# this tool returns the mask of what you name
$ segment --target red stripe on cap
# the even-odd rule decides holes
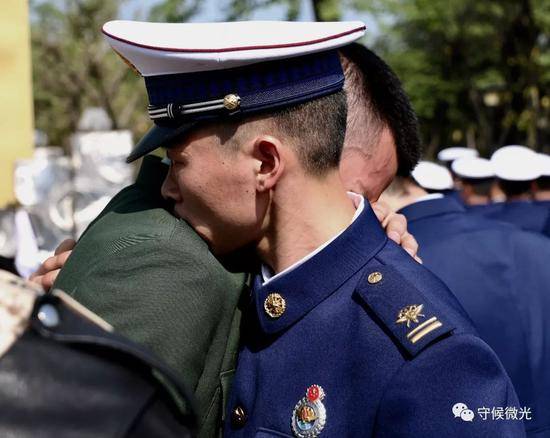
[[[122,42],[138,47],[160,51],[198,53],[213,53],[224,52],[239,51],[254,50],[267,49],[284,48],[302,46],[311,45],[338,38],[360,31],[366,30],[366,25],[349,31],[314,40],[276,45],[254,46],[234,47],[214,49],[194,49],[172,48],[157,47],[133,42],[113,35],[109,33],[102,27],[102,32],[109,37]]]

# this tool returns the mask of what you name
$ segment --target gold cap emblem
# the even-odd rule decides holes
[[[410,327],[410,322],[419,323],[418,318],[426,316],[421,313],[423,308],[423,304],[418,305],[411,305],[404,308],[399,312],[398,317],[396,323],[406,323],[407,327]]]
[[[229,110],[234,110],[238,108],[239,108],[241,100],[239,96],[235,94],[229,94],[224,97],[223,102],[224,107]]]
[[[375,272],[373,272],[368,276],[367,281],[371,284],[375,284],[381,281],[383,277],[381,273],[377,271]]]
[[[264,302],[264,308],[266,313],[272,318],[278,318],[283,315],[286,309],[286,302],[284,298],[278,293],[270,293],[266,298]]]

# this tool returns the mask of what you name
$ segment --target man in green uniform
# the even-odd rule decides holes
[[[81,238],[57,279],[53,287],[63,290],[113,325],[118,332],[148,347],[168,364],[195,395],[201,436],[214,436],[221,412],[224,380],[231,374],[238,336],[238,317],[237,302],[244,285],[245,274],[231,274],[213,257],[204,241],[183,221],[176,218],[167,211],[168,206],[160,196],[160,186],[168,169],[156,156],[145,157],[135,184],[118,193]]]

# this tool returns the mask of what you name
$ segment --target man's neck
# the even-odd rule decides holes
[[[347,195],[336,171],[324,179],[318,179],[310,177],[303,181],[292,183],[288,182],[274,193],[270,208],[264,235],[257,247],[257,251],[262,261],[271,267],[275,274],[280,272],[297,262],[347,228],[351,223],[355,210],[353,203]],[[301,187],[298,192],[294,187]]]
[[[550,190],[545,190],[541,191],[535,192],[534,197],[535,200],[540,201],[550,201]]]
[[[490,203],[491,203],[489,196],[480,195],[476,194],[472,194],[468,196],[467,196],[464,202],[468,205],[474,206],[481,205],[486,205]]]

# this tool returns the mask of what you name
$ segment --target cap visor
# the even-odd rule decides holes
[[[195,126],[198,123],[195,121],[191,121],[175,127],[163,126],[155,125],[143,136],[129,156],[126,158],[126,162],[130,163],[144,156],[158,148],[164,146],[166,146],[177,137],[185,133]]]

